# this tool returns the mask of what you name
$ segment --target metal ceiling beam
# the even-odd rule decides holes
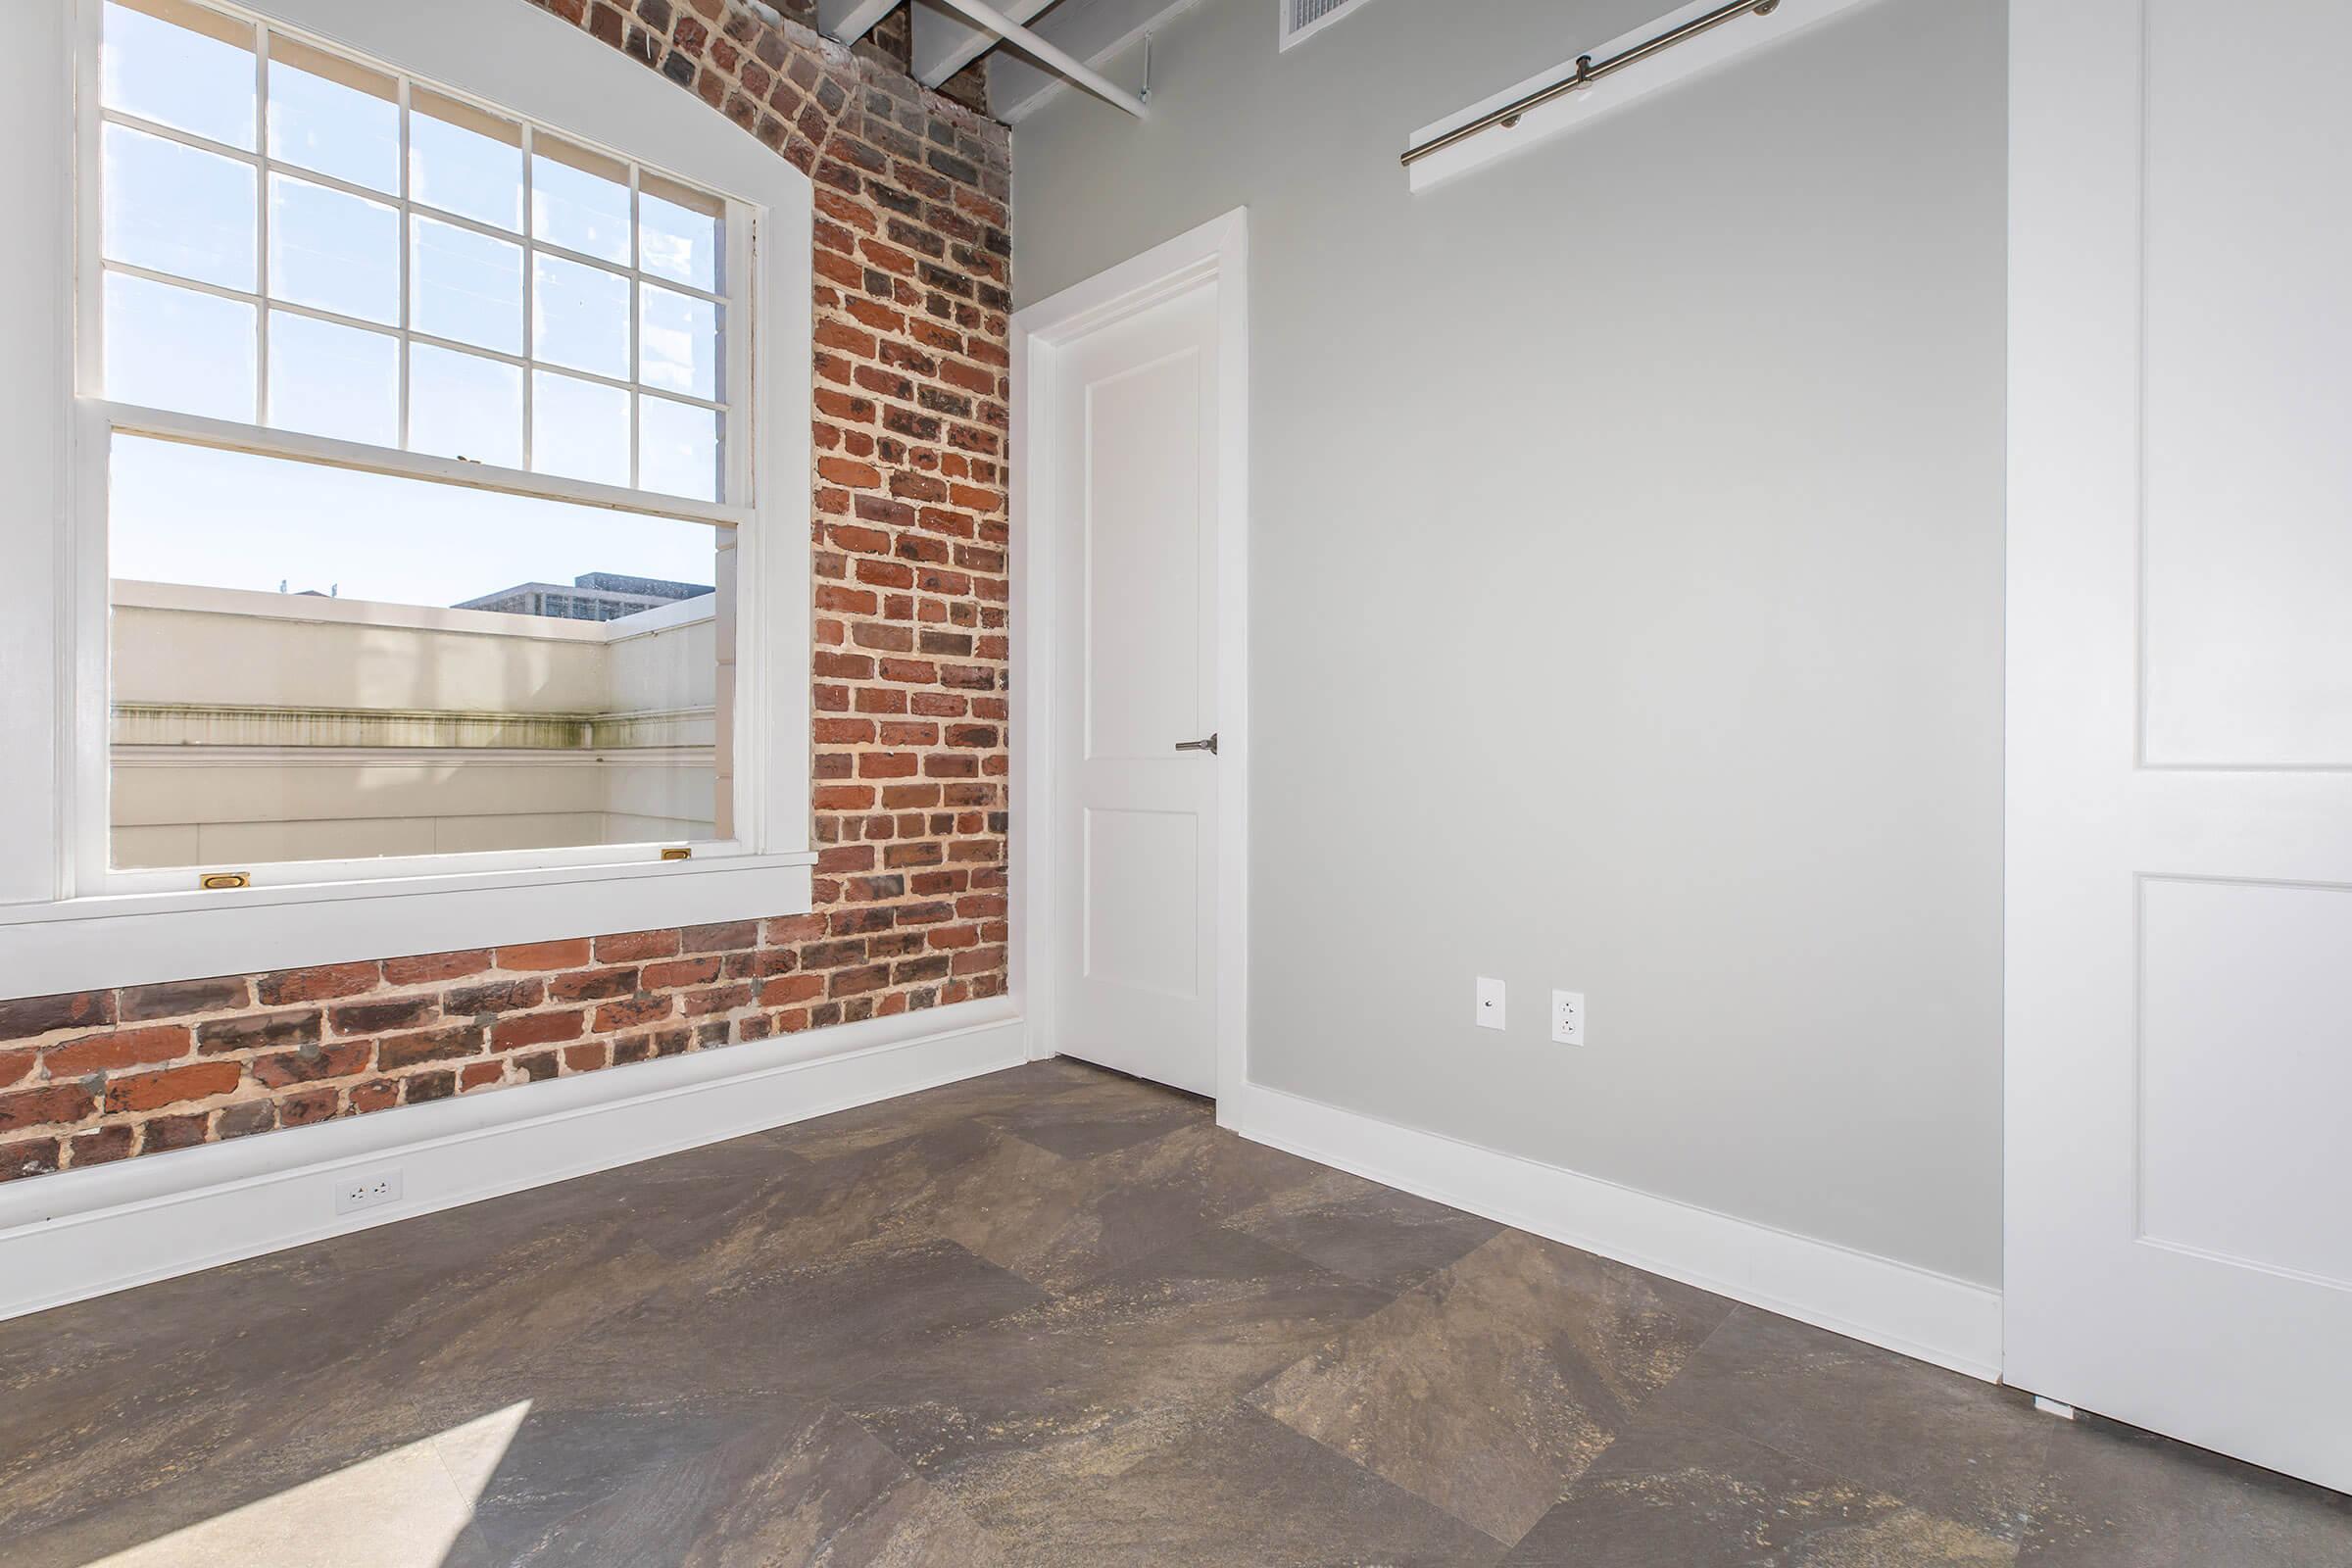
[[[928,85],[939,86],[997,43],[996,34],[971,25],[946,7],[946,0],[912,0],[912,74]],[[1055,0],[994,0],[1006,17],[1017,23],[1028,24]]]
[[[1098,66],[1136,44],[1153,30],[1200,4],[1200,0],[1065,0],[1046,17],[1041,29],[1067,51]],[[1017,122],[1066,84],[1054,74],[1008,50],[997,50],[988,57],[990,112],[1001,120]]]
[[[845,44],[855,43],[895,8],[898,0],[817,0],[820,31]]]
[[[946,5],[1058,74],[1139,119],[1148,118],[1148,109],[1138,96],[1117,85],[1079,58],[982,0],[943,0]]]

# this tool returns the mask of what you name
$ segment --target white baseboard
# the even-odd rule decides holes
[[[1970,1376],[1998,1382],[2002,1355],[2000,1293],[1985,1287],[1440,1135],[1404,1127],[1252,1083],[1220,1103],[1220,1121],[1242,1136],[1366,1178]]]
[[[1025,1023],[1008,1004],[998,1001],[850,1024],[532,1085],[0,1185],[0,1320],[322,1239],[740,1136],[1019,1064],[1029,1058]],[[333,1194],[347,1177],[398,1169],[404,1188],[400,1202],[337,1216]]]

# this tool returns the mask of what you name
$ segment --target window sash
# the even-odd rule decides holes
[[[137,435],[385,475],[746,529],[758,523],[758,510],[748,505],[714,503],[374,445],[87,397],[74,400],[86,422],[94,418],[103,434]]]
[[[256,434],[226,444],[261,452],[265,438],[296,435],[270,425],[269,321],[272,311],[376,334],[396,344],[399,446],[337,442],[379,454],[360,465],[375,471],[444,479],[444,458],[410,452],[412,343],[471,355],[521,370],[521,462],[489,488],[555,499],[578,499],[577,486],[628,495],[627,509],[665,515],[747,522],[756,498],[754,340],[758,331],[753,269],[763,213],[751,203],[395,66],[351,54],[273,18],[214,0],[202,4],[254,29],[257,146],[252,152],[102,105],[100,87],[102,0],[81,0],[85,10],[79,118],[80,263],[77,269],[77,390],[84,399],[136,408],[104,392],[103,277],[112,272],[251,305],[256,315],[254,420],[205,420],[213,427],[245,426]],[[111,123],[248,166],[256,176],[256,290],[249,293],[104,257],[102,127]],[[398,315],[391,325],[272,297],[269,273],[270,175],[273,172],[395,210],[398,220]],[[274,37],[347,61],[396,82],[400,131],[400,190],[389,194],[270,156],[268,129],[270,48]],[[514,245],[522,252],[521,353],[511,354],[415,329],[412,269],[415,225],[417,217]],[[500,229],[415,198],[410,164],[412,100],[416,88],[518,126],[523,226],[517,232]],[[625,267],[532,234],[536,144],[542,135],[609,159],[628,171],[631,262]],[[626,281],[630,377],[615,377],[532,357],[537,256],[542,254]],[[629,394],[628,463],[631,484],[608,485],[534,470],[535,373],[543,370]],[[647,285],[720,309],[721,400],[652,388],[642,380],[640,315]],[[647,175],[710,195],[723,204],[721,293],[643,270],[642,189]],[[716,504],[647,490],[641,486],[642,412],[646,398],[717,414],[723,465]],[[172,411],[141,409],[141,419],[195,418]]]
[[[743,634],[768,612],[760,596],[767,548],[792,548],[788,534],[772,540],[736,526],[732,548],[719,554],[720,613],[733,619],[733,687],[724,718],[728,757],[727,836],[685,843],[669,839],[519,850],[119,869],[113,863],[112,593],[108,547],[113,441],[118,434],[146,435],[252,451],[292,461],[514,491],[484,479],[500,473],[451,460],[432,460],[457,472],[442,478],[365,460],[412,455],[230,424],[217,432],[220,422],[83,400],[76,436],[78,512],[74,555],[76,638],[72,758],[76,782],[70,801],[71,897],[184,892],[208,871],[246,872],[255,888],[280,888],[658,861],[665,851],[689,847],[692,864],[760,858],[765,839],[760,812],[766,783],[753,740],[760,681],[745,678],[755,640]],[[583,494],[553,496],[639,513],[631,493],[582,485]],[[732,518],[695,514],[685,519],[725,526]],[[362,461],[337,461],[344,447]],[[219,432],[241,440],[199,439]],[[516,483],[545,476],[509,474]],[[720,658],[729,652],[722,623]]]

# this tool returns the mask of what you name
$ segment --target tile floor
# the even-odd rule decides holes
[[[1067,1062],[1049,1062],[0,1325],[0,1560],[16,1568],[481,1568],[485,1565],[1230,1564],[1737,1565],[1994,1564],[2223,1568],[2352,1565],[2352,1501],[2125,1429],[2039,1417],[2015,1396],[1254,1146],[1215,1129],[1202,1102]]]

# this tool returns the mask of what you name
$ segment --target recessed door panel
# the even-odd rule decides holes
[[[2343,89],[2342,63],[2352,51],[2352,7],[2276,0],[2220,8],[2197,0],[2154,0],[2147,12],[2143,248],[2145,688],[2146,760],[2157,765],[2352,767],[2352,96]],[[2246,47],[2244,32],[2277,27],[2292,48]]]
[[[1195,895],[1200,879],[1199,819],[1188,812],[1089,809],[1086,813],[1085,978],[1092,981],[1190,1002],[1198,996],[1198,938]]]
[[[1089,758],[1162,758],[1171,739],[1202,732],[1199,681],[1201,584],[1199,527],[1200,509],[1200,352],[1189,347],[1167,358],[1109,375],[1086,387],[1087,496],[1084,521],[1088,600],[1085,717]]]
[[[2352,1103],[2352,889],[2152,878],[2141,892],[2140,1102],[2139,1203],[2144,1238],[2265,1268],[2298,1273],[2352,1291],[2352,1220],[2342,1201],[2352,1191],[2352,1142],[2343,1132]]]

